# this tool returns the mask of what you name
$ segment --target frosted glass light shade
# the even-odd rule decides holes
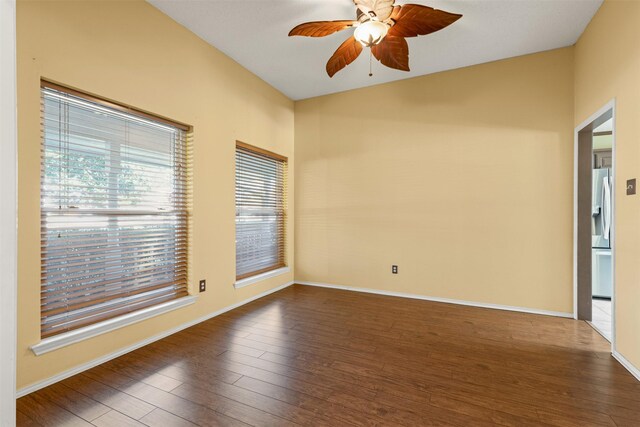
[[[355,39],[360,42],[363,46],[368,47],[376,45],[382,41],[387,34],[389,26],[379,21],[370,20],[360,24],[355,30],[354,35]]]

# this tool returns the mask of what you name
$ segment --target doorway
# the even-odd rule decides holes
[[[615,105],[612,101],[575,129],[575,201],[574,278],[574,318],[586,321],[613,345],[615,329],[614,305],[615,301],[614,271],[615,247],[615,128]]]

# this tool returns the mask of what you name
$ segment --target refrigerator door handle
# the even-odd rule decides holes
[[[603,178],[603,236],[605,240],[609,240],[610,235],[611,221],[612,210],[611,207],[611,189],[608,176]]]

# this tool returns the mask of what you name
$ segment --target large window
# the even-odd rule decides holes
[[[172,122],[88,96],[44,81],[41,87],[43,131],[41,195],[41,334],[44,338],[158,304],[187,295],[188,217],[189,195],[189,128]]]
[[[236,278],[238,280],[280,268],[285,266],[286,185],[287,158],[243,143],[237,142],[236,149]]]

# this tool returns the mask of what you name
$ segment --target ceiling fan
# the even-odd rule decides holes
[[[356,20],[317,21],[304,23],[297,26],[290,31],[289,36],[323,37],[355,26],[354,34],[341,44],[329,60],[326,66],[327,73],[331,77],[351,63],[359,56],[364,47],[369,47],[373,56],[385,66],[404,71],[409,71],[409,51],[407,42],[405,38],[429,34],[444,28],[458,20],[463,15],[451,13],[425,6],[413,4],[395,5],[395,0],[354,0],[356,7]]]

